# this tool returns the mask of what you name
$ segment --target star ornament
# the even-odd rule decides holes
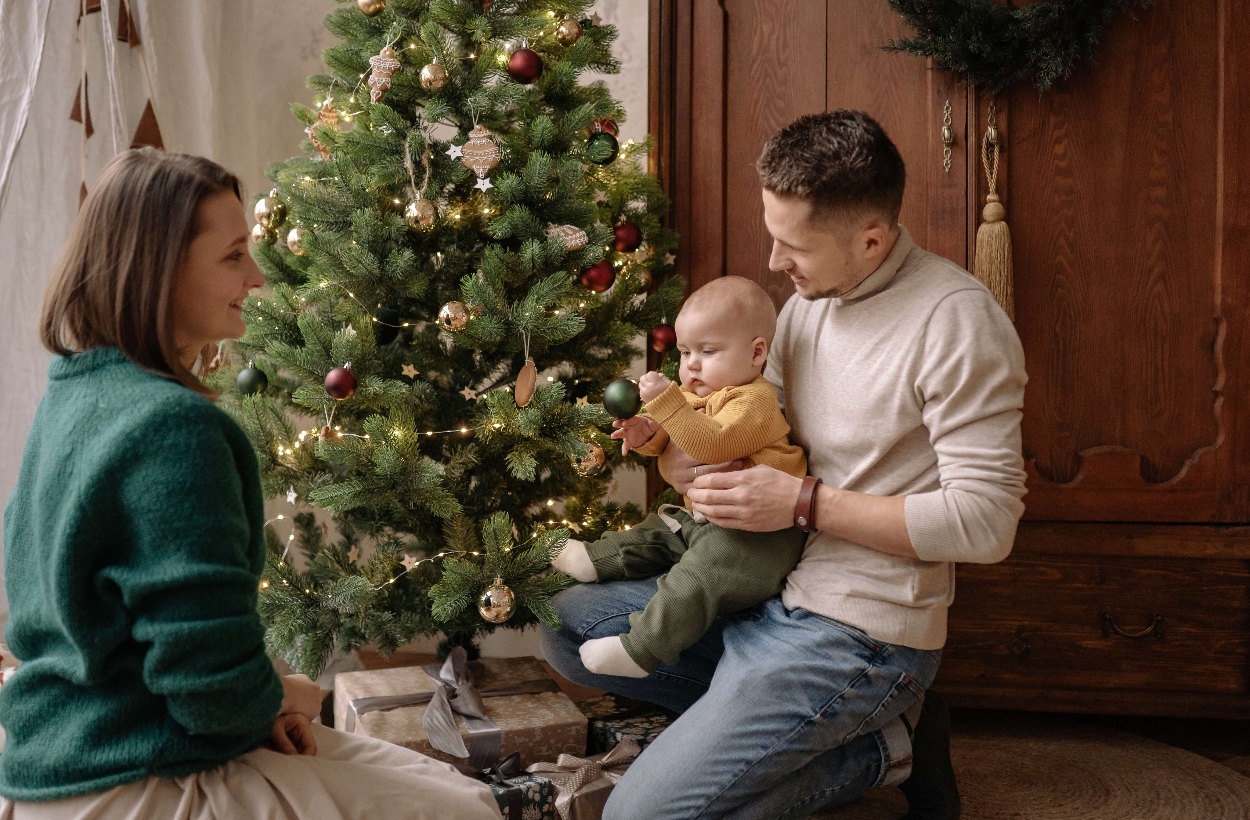
[[[488,178],[483,177],[478,180],[474,187],[477,189],[484,191],[488,190],[494,187]]]
[[[589,402],[588,397],[583,396],[576,399],[576,407],[589,407]]]
[[[466,387],[459,393],[468,401],[472,401],[477,399],[478,395],[477,391],[470,387]]]
[[[295,490],[293,486],[290,486],[286,494],[286,499],[288,503],[293,505],[296,503],[297,495]]]
[[[418,372],[412,364],[405,364],[402,368],[402,376],[410,378],[415,378],[418,374]]]
[[[405,571],[412,571],[419,562],[419,561],[415,556],[405,555],[401,562],[405,568]]]
[[[458,159],[462,158],[463,146],[451,144],[446,152],[451,159]]]
[[[353,563],[357,562],[360,556],[360,551],[358,547],[354,546],[349,550],[348,555],[349,560]]]

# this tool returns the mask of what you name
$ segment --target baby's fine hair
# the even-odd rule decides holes
[[[731,318],[736,325],[753,336],[763,336],[771,347],[776,327],[776,310],[767,292],[756,282],[740,276],[726,276],[713,280],[694,291],[682,306],[683,314],[711,310]]]

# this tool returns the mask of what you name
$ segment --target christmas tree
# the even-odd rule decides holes
[[[549,597],[573,581],[547,567],[572,530],[584,539],[638,521],[640,509],[601,502],[614,468],[624,463],[611,444],[602,394],[640,352],[634,340],[649,330],[656,349],[671,349],[671,327],[685,284],[671,273],[676,236],[660,224],[668,204],[658,183],[639,166],[649,145],[616,140],[623,112],[601,82],[581,82],[584,72],[615,73],[614,28],[586,18],[585,0],[357,0],[329,14],[325,25],[342,40],[323,54],[330,73],[308,78],[317,106],[293,105],[308,134],[303,154],[266,168],[275,188],[255,205],[254,254],[270,285],[267,295],[246,302],[247,334],[238,344],[240,369],[219,372],[224,402],[255,442],[265,491],[325,509],[335,518],[339,540],[331,541],[311,513],[299,513],[287,544],[268,528],[269,556],[259,598],[270,650],[315,676],[333,654],[373,641],[384,654],[421,635],[444,634],[442,649],[472,643],[496,625],[559,624]],[[302,571],[291,562],[292,545],[308,559]]]

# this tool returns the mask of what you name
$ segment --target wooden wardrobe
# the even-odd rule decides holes
[[[1250,717],[1250,130],[1250,49],[1250,5],[1229,0],[1156,0],[1149,10],[1115,20],[1096,57],[1044,96],[1024,85],[993,98],[1003,142],[999,186],[1014,246],[1016,323],[1029,367],[1022,437],[1029,474],[1027,508],[1011,557],[999,565],[960,565],[946,652],[936,686],[956,705],[1030,710]],[[670,223],[682,234],[677,270],[695,287],[729,273],[759,280],[781,306],[793,291],[787,278],[767,271],[768,243],[754,162],[765,139],[801,114],[839,108],[862,108],[884,125],[907,162],[908,184],[901,219],[921,246],[969,267],[986,186],[978,155],[990,100],[918,58],[880,48],[907,30],[884,0],[651,0],[651,130],[659,144],[651,164],[674,200]],[[941,129],[948,115],[955,138],[946,164]]]

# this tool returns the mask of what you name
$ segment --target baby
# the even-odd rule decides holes
[[[552,564],[583,582],[646,578],[660,573],[657,592],[643,611],[631,613],[628,633],[584,642],[579,653],[586,668],[594,673],[643,678],[663,664],[674,664],[682,651],[698,641],[718,616],[748,608],[775,595],[801,556],[807,534],[793,528],[765,534],[723,528],[676,506],[667,505],[633,529],[609,533],[593,544],[570,540]],[[687,454],[707,464],[742,459],[746,468],[763,463],[800,478],[806,475],[806,458],[801,448],[788,442],[789,427],[779,409],[775,390],[761,375],[775,331],[776,313],[768,294],[752,280],[731,276],[714,280],[691,295],[674,324],[680,356],[680,386],[657,372],[646,373],[638,382],[646,413],[616,424],[613,439],[622,439],[622,453],[633,449],[644,455],[660,455],[670,440]]]

